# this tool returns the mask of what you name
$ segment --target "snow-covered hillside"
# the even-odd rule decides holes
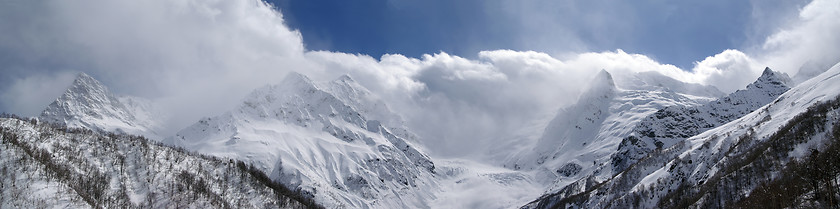
[[[125,135],[103,134],[85,129],[74,129],[55,124],[6,117],[0,119],[0,197],[0,208],[307,208],[320,207],[305,195],[268,180],[265,174],[242,163],[227,159],[209,157],[162,145],[141,137]]]
[[[677,142],[672,146],[654,151],[622,171],[602,181],[590,178],[584,178],[556,192],[548,194],[525,206],[527,208],[546,208],[567,207],[600,208],[610,207],[681,208],[694,206],[704,208],[739,207],[768,203],[774,207],[827,207],[826,203],[836,204],[836,183],[823,179],[837,179],[840,171],[835,163],[839,156],[830,154],[837,151],[840,140],[840,85],[840,63],[827,71],[787,91],[776,99],[754,111],[730,122],[697,135]],[[758,83],[769,84],[762,88],[784,90],[783,86],[770,79],[759,79]],[[761,78],[772,78],[768,70]],[[746,90],[758,88],[758,84],[754,83]]]
[[[98,81],[85,73],[80,73],[65,93],[50,104],[39,116],[40,120],[62,124],[74,128],[85,128],[93,130],[140,135],[157,140],[163,139],[159,133],[164,117],[159,113],[151,102],[146,99],[128,96],[117,96],[110,92],[108,88]]]
[[[622,171],[640,159],[644,158],[651,151],[668,147],[687,138],[732,121],[741,117],[771,102],[789,89],[792,82],[786,74],[775,72],[767,67],[756,81],[748,85],[745,89],[739,90],[724,97],[701,106],[673,106],[662,109],[650,115],[637,124],[632,133],[621,141],[617,151],[611,159],[612,168],[615,173]]]
[[[400,126],[401,120],[369,92],[347,75],[328,83],[315,83],[302,74],[291,73],[280,83],[258,89],[245,98],[243,104],[236,109],[216,117],[202,119],[197,123],[181,131],[166,142],[205,154],[243,160],[254,165],[289,186],[297,186],[314,194],[317,201],[329,207],[364,208],[371,207],[384,208],[427,207],[438,187],[434,178],[435,166],[429,157],[407,138],[414,137],[405,127]]]
[[[612,173],[609,169],[610,156],[616,151],[621,139],[631,134],[634,126],[648,116],[663,108],[671,106],[682,106],[687,107],[696,106],[709,101],[722,94],[714,87],[683,83],[663,76],[654,72],[631,74],[618,74],[618,77],[602,69],[590,83],[587,89],[578,99],[577,103],[561,110],[547,126],[543,134],[530,149],[524,150],[510,158],[505,166],[532,173],[537,181],[545,185],[551,185],[545,190],[552,191],[592,174],[601,178],[607,178]]]

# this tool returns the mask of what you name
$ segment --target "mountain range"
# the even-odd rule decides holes
[[[573,105],[563,107],[531,137],[516,137],[494,148],[494,159],[486,161],[435,158],[425,151],[424,139],[411,131],[399,112],[394,112],[383,100],[346,74],[330,81],[314,81],[301,73],[290,73],[281,82],[255,89],[236,107],[221,114],[203,118],[168,137],[161,134],[167,118],[152,100],[118,95],[87,74],[81,73],[69,88],[37,117],[30,120],[12,117],[0,119],[4,143],[2,165],[30,178],[13,178],[2,181],[39,186],[4,190],[2,198],[13,198],[25,194],[42,194],[25,200],[1,201],[7,207],[32,202],[70,207],[110,205],[222,207],[264,207],[256,203],[294,207],[371,208],[523,207],[528,208],[626,208],[741,207],[778,195],[772,189],[795,183],[805,167],[820,169],[822,177],[799,178],[817,182],[794,191],[775,205],[790,207],[822,207],[837,204],[836,178],[840,175],[834,153],[840,139],[840,100],[840,64],[821,72],[809,71],[811,78],[791,77],[767,68],[753,83],[728,95],[711,86],[685,83],[655,72],[636,73],[599,71]],[[82,191],[67,182],[89,175],[109,180],[93,184],[96,191]],[[19,165],[10,159],[34,159],[35,165]],[[245,197],[231,191],[257,191],[259,195]],[[185,194],[165,190],[183,187]],[[53,173],[69,170],[66,176]],[[188,203],[189,198],[201,200]]]

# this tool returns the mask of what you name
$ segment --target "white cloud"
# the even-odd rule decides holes
[[[747,84],[753,82],[760,74],[764,68],[754,63],[752,59],[744,53],[737,50],[730,49],[695,63],[693,70],[693,77],[707,84],[713,85],[725,92],[732,92],[736,90],[744,88]]]
[[[696,63],[689,80],[694,80],[699,82],[716,86],[725,92],[730,92],[744,87],[758,76],[765,67],[769,67],[774,70],[784,72],[794,76],[802,76],[798,79],[803,79],[816,75],[813,71],[824,71],[840,61],[840,48],[832,46],[840,46],[840,36],[833,35],[840,33],[840,2],[828,0],[815,0],[803,7],[800,11],[797,19],[784,22],[784,25],[778,26],[777,31],[768,37],[757,47],[748,47],[746,52],[733,49],[726,50]]]
[[[840,2],[831,0],[815,0],[802,8],[797,19],[786,25],[781,27],[779,31],[768,37],[759,50],[755,52],[756,61],[775,69],[794,75],[798,73],[801,67],[806,64],[818,66],[824,70],[840,61],[840,46],[840,36],[835,35],[840,33]]]
[[[24,78],[14,80],[10,88],[0,93],[0,99],[8,106],[12,109],[19,110],[26,113],[39,113],[63,93],[63,90],[71,84],[77,74],[69,70],[61,72],[48,74],[34,74]]]

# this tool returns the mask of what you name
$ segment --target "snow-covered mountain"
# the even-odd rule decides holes
[[[281,83],[260,88],[248,95],[240,107],[219,116],[203,119],[179,132],[166,142],[195,151],[216,156],[238,159],[251,163],[286,185],[297,186],[313,194],[318,202],[330,207],[363,208],[371,207],[384,208],[426,207],[437,189],[434,162],[407,138],[415,137],[404,127],[400,126],[402,120],[367,90],[347,75],[329,83],[316,83],[299,73],[290,73]]]
[[[617,78],[607,71],[603,70],[598,73],[578,99],[577,103],[559,111],[532,148],[512,156],[505,166],[520,170],[533,172],[537,181],[549,186],[548,191],[556,190],[583,177],[593,174],[600,178],[608,178],[611,173],[608,168],[610,159],[623,138],[631,134],[635,126],[646,117],[665,107],[674,106],[682,106],[687,107],[696,106],[714,99],[721,93],[714,87],[683,83],[663,76],[654,72],[630,74],[619,74]]]
[[[705,131],[725,124],[741,117],[771,102],[790,88],[791,80],[786,74],[773,71],[766,67],[761,76],[754,82],[750,84],[745,88],[732,93],[724,97],[701,106],[669,106],[650,115],[637,124],[632,133],[621,141],[617,151],[611,159],[612,169],[616,173],[625,169],[654,150],[669,147],[678,142],[701,133]]]
[[[142,98],[127,96],[118,96],[110,92],[108,88],[98,81],[85,73],[80,73],[69,88],[43,111],[39,117],[40,120],[57,123],[75,128],[85,128],[93,130],[139,135],[158,140],[162,139],[159,133],[161,129],[161,122],[164,118],[150,101]]]
[[[236,108],[220,115],[202,119],[172,136],[162,139],[164,143],[215,157],[202,157],[157,144],[136,146],[150,142],[104,132],[128,133],[158,139],[162,118],[150,101],[140,98],[115,95],[99,82],[85,74],[80,74],[71,87],[41,114],[40,121],[93,130],[98,133],[75,130],[51,129],[35,120],[0,119],[0,125],[14,126],[4,129],[27,137],[51,154],[65,155],[54,150],[68,139],[82,140],[80,149],[91,150],[97,146],[118,147],[114,154],[89,153],[84,155],[100,165],[117,162],[121,159],[150,160],[133,152],[151,152],[175,158],[175,162],[130,164],[99,168],[128,170],[129,174],[102,171],[96,175],[110,177],[111,187],[101,191],[128,196],[102,200],[122,204],[143,205],[148,198],[159,199],[163,205],[180,205],[188,197],[176,195],[169,199],[155,197],[179,183],[143,183],[138,178],[184,181],[189,194],[202,195],[206,190],[194,186],[196,176],[211,188],[227,188],[232,184],[204,172],[229,169],[222,159],[242,160],[234,167],[249,173],[259,172],[289,188],[299,189],[316,202],[331,208],[513,207],[537,199],[524,207],[535,208],[562,206],[583,207],[680,207],[687,206],[722,207],[756,199],[745,195],[799,172],[789,162],[814,158],[809,150],[826,150],[839,135],[838,120],[840,102],[822,103],[836,97],[840,67],[836,66],[809,80],[794,82],[785,74],[766,69],[758,79],[745,88],[727,95],[710,86],[685,83],[655,72],[632,73],[600,71],[574,104],[559,110],[550,121],[543,119],[522,130],[540,130],[492,147],[492,163],[460,159],[431,159],[418,144],[422,142],[384,102],[347,75],[328,82],[314,82],[302,74],[291,73],[280,83],[256,89]],[[47,177],[12,181],[23,184],[42,185],[50,191],[43,197],[57,197],[52,200],[34,198],[0,203],[17,204],[36,202],[74,207],[89,204],[87,193],[57,192],[75,188],[47,175],[51,171],[30,167],[16,169]],[[276,201],[261,194],[241,203],[236,201],[238,193],[223,195],[212,189],[217,196],[195,202],[195,206]],[[10,160],[33,155],[22,146],[0,153]],[[39,194],[43,187],[17,188],[2,195]],[[193,169],[195,173],[169,173],[157,166]],[[271,181],[256,179],[271,188]],[[102,144],[102,136],[115,142]],[[122,182],[125,188],[114,187],[114,182]],[[783,170],[768,174],[762,170]],[[722,195],[711,191],[731,192]]]
[[[170,147],[136,136],[97,133],[86,129],[76,129],[30,120],[9,117],[0,119],[0,196],[0,208],[318,208],[311,199],[300,193],[269,180],[265,174],[241,162],[205,156]]]
[[[836,154],[840,149],[840,98],[840,63],[827,71],[789,90],[757,109],[730,122],[651,152],[622,171],[602,180],[592,177],[585,177],[555,192],[549,193],[525,206],[525,208],[604,208],[608,207],[679,208],[691,207],[710,208],[733,207],[798,207],[831,207],[825,204],[836,204],[836,184],[831,180],[840,177],[837,161],[840,157]],[[757,99],[771,98],[773,93],[777,93],[786,89],[784,77],[766,69],[761,78],[740,93],[734,93],[729,96]],[[749,109],[735,107],[730,103],[731,111]],[[714,121],[723,117],[709,117],[706,122]],[[699,109],[712,109],[714,102]],[[736,97],[728,101],[737,101]]]

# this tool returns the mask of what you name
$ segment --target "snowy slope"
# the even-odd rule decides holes
[[[701,106],[673,106],[662,109],[644,119],[634,127],[633,133],[623,139],[616,152],[611,159],[612,169],[616,173],[625,169],[654,150],[669,147],[678,142],[739,118],[771,102],[790,88],[791,80],[786,74],[775,72],[767,67],[758,79],[745,88],[732,93],[727,96]]]
[[[664,107],[673,106],[695,106],[709,101],[721,93],[712,87],[684,83],[653,73],[642,73],[616,76],[606,71],[600,71],[587,89],[578,99],[577,103],[561,110],[547,126],[543,134],[531,149],[527,149],[512,157],[505,166],[532,173],[537,182],[548,186],[545,190],[552,191],[592,174],[602,178],[610,177],[611,172],[608,168],[610,157],[617,149],[621,139],[632,133],[633,127],[649,115]]]
[[[84,129],[71,129],[51,124],[30,122],[14,118],[0,118],[0,191],[0,208],[297,208],[318,207],[302,194],[266,180],[265,175],[249,168],[242,163],[235,163],[231,160],[208,157],[161,145],[140,137],[124,135],[103,134]]]
[[[592,182],[585,180],[578,181],[554,193],[548,194],[525,206],[527,208],[580,207],[586,208],[622,207],[653,207],[662,208],[694,206],[716,208],[733,205],[746,198],[761,185],[786,174],[781,172],[793,159],[801,159],[812,149],[818,150],[837,142],[840,113],[840,91],[840,63],[821,74],[794,87],[766,105],[734,121],[679,142],[667,148],[653,152],[621,172],[603,181]]]
[[[522,205],[538,197],[543,191],[543,186],[529,173],[463,159],[436,159],[438,178],[441,190],[430,204],[431,208],[514,208]]]
[[[165,118],[157,111],[150,101],[140,98],[125,96],[117,96],[112,93],[103,84],[84,73],[80,73],[69,88],[43,111],[39,117],[40,120],[57,123],[76,128],[85,128],[93,130],[139,135],[158,140],[162,139],[158,132],[161,128],[161,121]]]
[[[212,155],[239,159],[251,163],[285,184],[299,187],[314,194],[317,201],[329,207],[364,208],[370,207],[383,208],[426,207],[437,188],[436,182],[433,178],[435,167],[430,158],[404,137],[412,134],[403,127],[389,127],[402,121],[380,101],[348,76],[344,76],[332,82],[317,84],[302,74],[290,73],[281,83],[260,88],[251,93],[238,108],[222,115],[204,119],[180,132],[167,142],[192,150]]]

